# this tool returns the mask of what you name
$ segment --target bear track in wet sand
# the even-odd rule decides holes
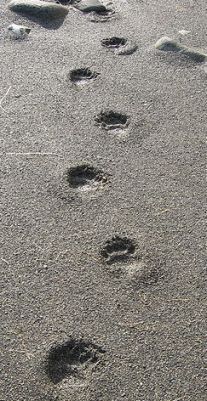
[[[135,251],[135,246],[134,242],[130,239],[126,237],[121,237],[117,235],[108,240],[107,240],[105,244],[101,250],[101,254],[107,264],[111,264],[117,262],[123,262],[127,261],[134,255]]]
[[[124,129],[128,127],[130,121],[128,115],[124,114],[111,110],[107,111],[102,111],[95,117],[95,121],[97,125],[106,130],[109,130]]]
[[[78,69],[75,69],[70,71],[69,75],[70,79],[74,84],[78,85],[87,83],[92,81],[96,79],[100,74],[94,71],[92,71],[88,68],[82,68]]]
[[[102,348],[88,341],[74,339],[72,338],[62,344],[54,345],[49,351],[45,363],[45,372],[50,381],[55,385],[66,379],[70,380],[72,378],[78,380],[84,380],[87,374],[87,370],[90,369],[90,366],[95,365],[99,361],[101,357],[105,352]]]
[[[154,284],[158,281],[161,276],[161,267],[159,261],[156,257],[149,256],[145,250],[145,255],[139,252],[139,255],[137,252],[137,247],[134,241],[127,237],[121,237],[117,235],[106,241],[106,242],[101,249],[100,253],[102,260],[108,267],[108,272],[115,277],[119,278],[121,277],[127,279],[133,287],[135,289],[145,288]]]
[[[83,164],[73,167],[69,168],[66,173],[66,178],[69,184],[72,188],[79,189],[83,191],[95,190],[99,188],[102,188],[108,183],[109,175],[104,173],[104,172],[88,164]]]
[[[133,53],[137,50],[138,46],[132,41],[126,38],[122,37],[109,37],[111,38],[106,38],[101,40],[101,45],[109,50],[114,52],[117,55],[129,55]]]

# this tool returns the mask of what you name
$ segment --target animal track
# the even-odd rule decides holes
[[[80,69],[75,69],[71,71],[70,72],[69,76],[71,81],[76,84],[80,84],[88,82],[93,80],[97,78],[99,74],[99,73],[91,71],[89,68],[82,68]]]
[[[101,252],[102,257],[104,258],[107,264],[111,264],[112,263],[121,261],[122,262],[129,260],[135,253],[135,246],[134,242],[130,239],[126,237],[123,237],[115,236],[110,240],[108,240],[102,249]]]
[[[107,241],[101,250],[101,255],[106,264],[110,266],[110,273],[115,277],[125,277],[127,281],[129,280],[135,289],[145,288],[156,283],[161,276],[161,267],[158,259],[147,254],[141,254],[137,255],[136,248],[134,241],[126,237],[114,236],[112,239]]]
[[[88,164],[83,164],[78,166],[69,168],[67,171],[66,176],[67,174],[67,180],[71,187],[75,188],[79,188],[85,191],[91,189],[95,189],[99,186],[104,185],[108,182],[108,175],[104,174],[101,170],[99,170]]]
[[[81,340],[71,339],[66,342],[58,345],[51,348],[47,357],[45,365],[45,371],[48,377],[53,384],[57,384],[66,378],[70,379],[70,377],[81,379],[85,378],[87,368],[92,364],[94,364],[98,362],[101,356],[105,351],[101,348],[91,343]]]
[[[101,43],[102,45],[110,50],[112,50],[115,54],[120,55],[127,55],[131,54],[135,51],[137,50],[137,45],[131,41],[125,38],[121,37],[112,37],[110,38],[102,39]]]
[[[111,9],[105,9],[104,11],[100,11],[91,13],[90,16],[90,20],[93,22],[97,22],[95,23],[102,22],[106,22],[110,19],[115,17],[115,11]]]
[[[157,264],[157,262],[151,261],[146,257],[146,258],[143,257],[139,259],[132,262],[134,263],[132,263],[127,265],[124,272],[136,288],[145,287],[155,284],[158,280],[161,274],[161,271]]]
[[[127,41],[128,40],[122,37],[112,37],[110,38],[102,39],[101,43],[102,43],[103,46],[113,48],[117,48],[121,46],[124,46],[126,43]]]
[[[96,123],[100,125],[103,128],[108,130],[115,129],[123,129],[127,127],[129,123],[129,118],[127,115],[112,111],[112,110],[104,112],[103,111],[98,115],[95,118]]]

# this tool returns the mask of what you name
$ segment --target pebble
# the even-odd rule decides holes
[[[155,47],[156,48],[162,51],[165,51],[178,52],[197,62],[202,62],[206,60],[207,60],[207,54],[202,51],[203,50],[196,49],[183,45],[180,43],[168,37],[162,37],[156,42]]]
[[[30,28],[25,26],[19,25],[12,23],[14,24],[9,25],[8,30],[9,35],[11,39],[25,39],[27,37],[31,30]]]
[[[11,0],[9,4],[8,3],[8,8],[12,11],[19,13],[50,19],[55,18],[61,18],[65,17],[68,13],[68,8],[59,4],[44,1],[36,0]]]
[[[176,52],[180,51],[182,46],[176,41],[166,36],[167,37],[163,36],[165,37],[162,37],[156,42],[155,47],[156,48],[163,51],[176,51]]]
[[[106,11],[106,7],[98,0],[82,0],[76,4],[75,5],[76,8],[83,12],[102,12]]]

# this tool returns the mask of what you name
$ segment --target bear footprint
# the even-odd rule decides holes
[[[66,174],[66,178],[69,184],[72,188],[76,188],[82,190],[80,191],[85,191],[89,190],[96,189],[99,187],[103,187],[108,181],[108,175],[103,172],[104,171],[99,170],[88,164],[82,164],[68,169]]]
[[[127,115],[117,112],[115,112],[111,110],[107,111],[103,111],[98,114],[95,118],[95,122],[102,128],[107,130],[124,129],[129,125],[129,118]]]
[[[99,73],[92,71],[88,68],[81,68],[79,69],[75,69],[70,71],[69,75],[70,79],[74,84],[78,85],[90,82],[94,80],[98,77]]]
[[[129,55],[133,53],[137,50],[137,46],[135,43],[128,39],[123,37],[109,37],[111,38],[106,38],[101,40],[101,45],[106,48],[112,51],[117,55]]]
[[[130,239],[126,237],[114,236],[112,239],[107,241],[101,251],[101,255],[105,260],[107,264],[111,264],[117,262],[123,262],[127,261],[134,256],[135,252],[135,246],[134,242]]]
[[[65,343],[57,345],[51,348],[48,354],[45,366],[45,370],[46,374],[51,382],[56,385],[62,381],[67,378],[79,379],[84,379],[88,368],[92,365],[96,364],[99,360],[101,356],[105,352],[102,348],[95,345],[93,343],[81,340],[77,340],[72,338]]]

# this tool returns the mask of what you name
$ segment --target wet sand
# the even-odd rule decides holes
[[[114,4],[116,12],[107,22],[92,22],[89,16],[69,6],[69,13],[62,23],[40,23],[9,11],[4,1],[0,3],[1,28],[0,37],[1,83],[0,87],[1,165],[1,236],[2,310],[1,327],[3,342],[1,361],[3,368],[0,396],[1,401],[184,401],[205,401],[204,354],[205,310],[205,272],[204,268],[205,236],[205,144],[207,103],[206,92],[207,66],[176,53],[156,50],[154,45],[164,35],[192,48],[199,48],[207,53],[206,0],[158,1],[116,0]],[[101,40],[111,37],[123,37],[137,44],[137,49],[132,54],[120,55],[102,45]],[[6,29],[12,22],[30,27],[31,32],[26,40],[11,40],[6,37]],[[87,68],[96,73],[90,79],[78,83],[70,80],[70,71]],[[179,34],[180,30],[191,31],[185,35]]]

